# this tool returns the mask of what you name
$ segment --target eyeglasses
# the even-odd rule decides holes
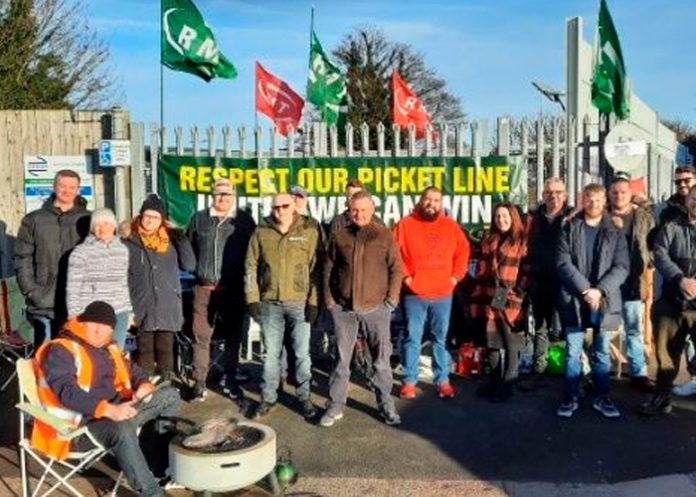
[[[291,205],[292,204],[283,204],[279,205],[276,205],[272,206],[272,210],[276,211],[288,209]]]
[[[679,185],[683,183],[687,184],[691,183],[694,179],[694,177],[688,177],[686,178],[679,178],[674,180],[674,184],[678,186]]]
[[[147,219],[152,220],[159,221],[163,218],[159,215],[153,215],[147,214],[143,214],[140,216],[144,219]]]

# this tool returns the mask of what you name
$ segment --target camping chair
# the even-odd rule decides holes
[[[15,277],[0,280],[0,357],[11,365],[11,374],[0,386],[0,393],[4,392],[16,375],[15,362],[19,359],[30,357],[32,351],[33,327],[26,318],[25,311],[26,306],[24,297],[17,284]]]
[[[37,384],[33,366],[33,361],[29,359],[17,359],[16,364],[16,371],[19,382],[20,402],[16,406],[20,413],[20,436],[19,443],[21,476],[22,482],[22,497],[28,497],[47,496],[62,486],[70,491],[77,497],[84,497],[68,480],[75,475],[91,466],[104,457],[109,452],[92,435],[85,426],[76,428],[64,420],[49,413],[41,404],[38,397]],[[80,452],[71,452],[66,460],[60,460],[42,453],[33,448],[26,429],[29,418],[38,419],[56,429],[67,439],[72,440],[82,436],[87,437],[93,447]],[[41,466],[43,472],[34,491],[30,494],[27,454]],[[38,493],[49,475],[58,481],[44,493]],[[115,497],[122,478],[120,474],[111,493],[112,497]],[[58,471],[58,466],[63,466],[67,471]]]

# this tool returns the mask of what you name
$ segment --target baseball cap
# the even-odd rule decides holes
[[[213,190],[213,194],[225,194],[234,195],[234,188],[231,181],[226,178],[220,178],[215,181]]]
[[[299,185],[294,184],[290,188],[289,193],[294,196],[297,196],[305,198],[308,197],[308,193],[306,189]]]

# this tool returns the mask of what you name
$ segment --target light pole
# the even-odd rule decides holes
[[[558,103],[563,111],[565,112],[565,106],[561,98],[561,97],[565,96],[565,91],[556,89],[548,85],[540,82],[532,81],[531,83],[534,88],[540,92],[540,94],[544,96],[551,101]],[[540,113],[542,113],[541,110],[541,103],[540,106]],[[541,98],[539,102],[542,102]]]

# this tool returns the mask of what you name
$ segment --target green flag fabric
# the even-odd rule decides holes
[[[598,22],[597,43],[594,72],[591,91],[593,104],[602,112],[607,114],[614,113],[620,121],[626,119],[630,116],[629,99],[629,93],[623,56],[618,36],[605,0],[601,0]]]
[[[162,0],[161,62],[167,67],[176,71],[181,71],[196,75],[208,82],[215,77],[233,79],[238,75],[234,66],[220,51],[214,36],[199,11],[191,0]]]
[[[322,119],[328,124],[339,124],[339,120],[344,122],[347,111],[347,96],[346,81],[338,67],[329,61],[313,29],[311,35],[309,66],[309,75],[307,89],[307,100],[316,106],[321,112]]]

